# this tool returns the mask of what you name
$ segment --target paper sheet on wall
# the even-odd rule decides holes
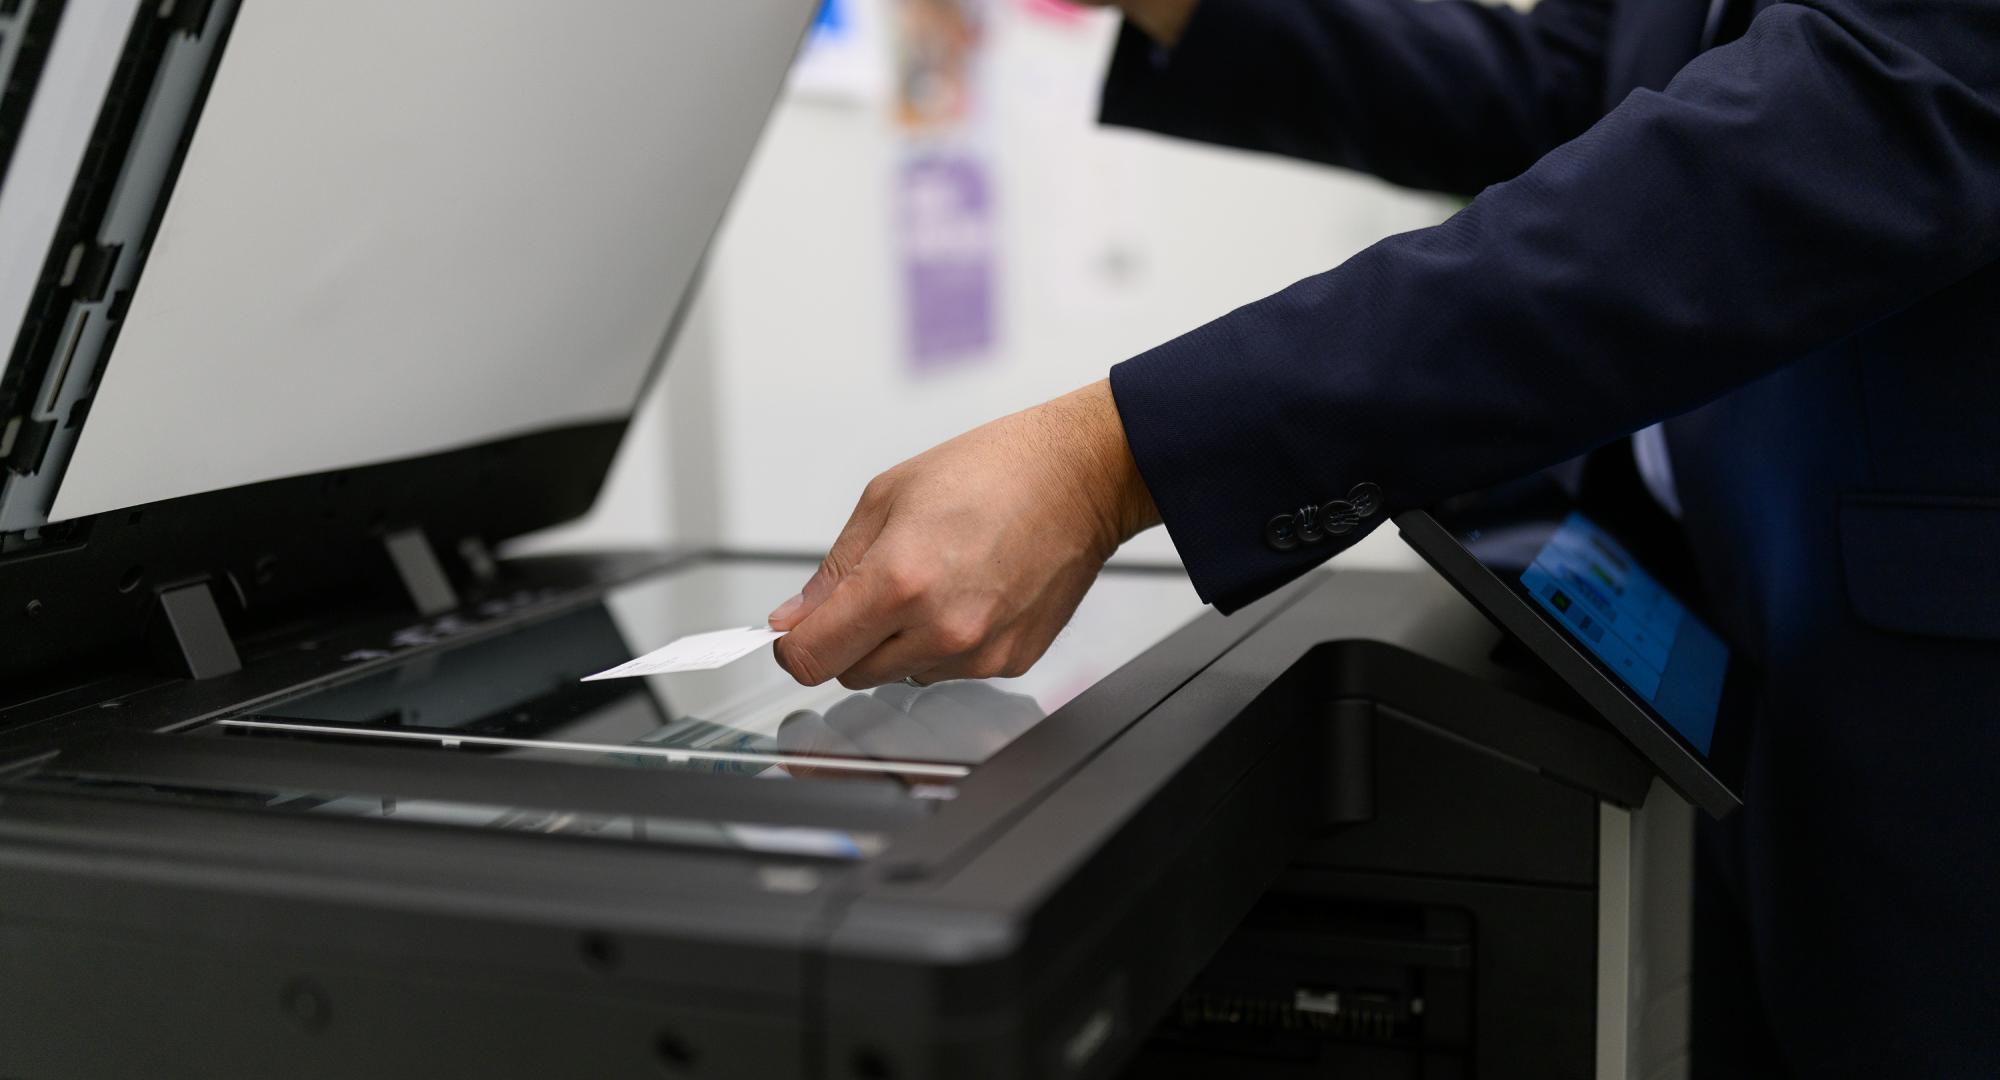
[[[990,6],[988,0],[897,0],[897,121],[905,143],[894,183],[909,365],[921,372],[994,356],[999,337],[996,196],[982,62]]]

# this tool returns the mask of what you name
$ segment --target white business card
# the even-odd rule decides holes
[[[774,630],[765,625],[715,631],[685,636],[665,646],[602,672],[585,677],[585,681],[707,670],[724,666],[784,636],[786,631]]]

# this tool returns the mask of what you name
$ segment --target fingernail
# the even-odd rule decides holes
[[[770,613],[767,622],[774,626],[783,621],[787,621],[796,616],[804,604],[803,593],[799,593],[786,600]]]

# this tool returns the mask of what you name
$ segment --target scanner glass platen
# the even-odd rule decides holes
[[[681,635],[742,621],[745,611],[762,611],[798,584],[797,563],[735,561],[651,579],[615,591],[603,601],[505,634],[425,655],[362,678],[217,721],[203,731],[210,735],[323,739],[644,769],[688,770],[744,776],[832,779],[848,776],[891,776],[915,786],[950,783],[1198,611],[1198,602],[1179,576],[1149,573],[1109,575],[1087,596],[1072,622],[1034,670],[1020,679],[952,682],[920,689],[898,684],[856,694],[835,685],[798,687],[762,651],[718,670],[586,683],[580,679]]]
[[[30,780],[118,797],[196,803],[248,810],[582,837],[812,860],[864,859],[887,849],[897,831],[957,795],[957,782],[1077,695],[1197,614],[1200,604],[1180,574],[1129,571],[1104,574],[1044,659],[1024,678],[848,692],[836,685],[799,687],[762,652],[711,671],[593,682],[579,680],[683,634],[739,621],[794,589],[810,565],[797,560],[734,559],[704,563],[618,587],[605,596],[509,629],[394,660],[392,654],[362,650],[350,658],[367,673],[126,748],[74,754]]]

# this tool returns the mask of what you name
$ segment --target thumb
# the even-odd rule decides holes
[[[852,574],[881,531],[890,499],[879,488],[882,482],[879,478],[867,489],[828,553],[800,592],[777,607],[768,617],[768,624],[775,630],[790,630],[820,606],[840,583]]]

